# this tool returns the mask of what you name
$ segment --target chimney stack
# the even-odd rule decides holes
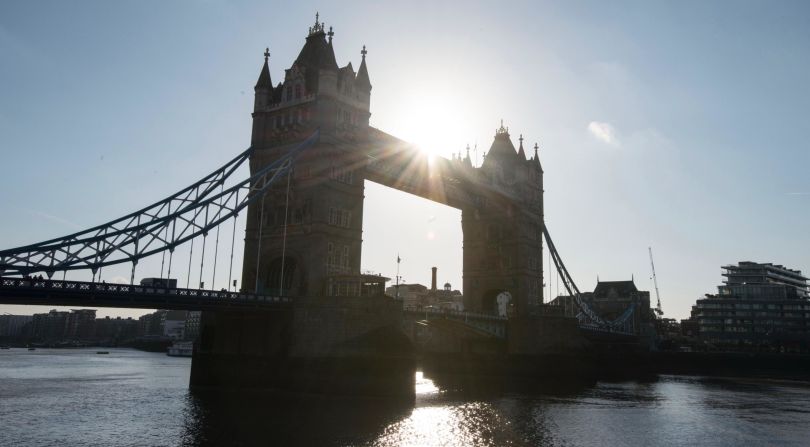
[[[437,267],[432,267],[432,272],[431,291],[433,291],[433,292],[437,291]]]

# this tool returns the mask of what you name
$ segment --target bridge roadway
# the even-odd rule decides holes
[[[185,310],[245,310],[250,309],[273,310],[282,310],[291,306],[292,301],[289,297],[271,296],[234,292],[197,289],[167,288],[148,286],[106,283],[6,277],[1,277],[0,282],[0,304],[92,307],[104,307]]]

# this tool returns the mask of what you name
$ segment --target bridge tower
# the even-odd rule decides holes
[[[265,51],[265,61],[256,85],[251,144],[256,150],[250,161],[251,173],[265,166],[319,129],[320,141],[300,156],[289,179],[278,183],[277,187],[249,207],[246,228],[242,289],[264,293],[292,295],[330,295],[331,277],[360,274],[364,179],[363,162],[356,151],[346,151],[346,145],[363,141],[368,128],[371,85],[366,65],[366,49],[361,50],[362,60],[356,73],[351,63],[343,67],[337,65],[332,42],[334,34],[316,16],[315,24],[310,28],[303,47],[293,64],[286,70],[283,82],[273,86],[268,65],[269,51]]]
[[[493,142],[476,174],[480,184],[486,186],[476,188],[476,207],[462,207],[463,249],[463,273],[465,308],[470,311],[490,314],[502,312],[505,306],[510,314],[525,316],[532,312],[532,308],[542,302],[542,287],[543,173],[536,144],[534,157],[527,159],[521,134],[519,149],[515,149],[507,129],[502,124],[495,134]]]

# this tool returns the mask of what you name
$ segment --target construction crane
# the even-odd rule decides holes
[[[655,311],[658,316],[662,316],[663,314],[657,280],[651,247],[648,247],[652,273],[652,278],[654,282],[655,289],[657,301],[657,305]]]

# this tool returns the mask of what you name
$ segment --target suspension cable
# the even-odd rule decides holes
[[[98,254],[99,248],[101,245],[101,241],[98,241],[96,244],[96,261],[98,261]],[[101,266],[98,266],[98,280],[101,281]],[[104,260],[104,258],[101,259]]]
[[[166,251],[162,252],[161,270],[160,277],[162,282],[163,279],[164,267]],[[164,229],[164,240],[166,240],[168,235],[168,225],[166,225]],[[168,206],[167,215],[171,215],[171,200],[168,204]]]
[[[168,286],[171,280],[171,269],[173,257],[173,253],[175,248],[174,245],[176,225],[176,219],[172,221],[172,229],[171,244],[169,250],[169,260],[167,273],[166,284],[163,286]]]
[[[262,235],[262,231],[264,224],[264,213],[265,197],[261,197],[261,201],[258,234],[257,244],[256,265],[255,284],[254,293],[258,293],[259,281],[259,274],[261,254]]]
[[[132,267],[130,285],[134,284],[135,269],[138,261],[137,258],[133,258],[132,263]],[[137,253],[140,239],[138,236],[135,240],[135,246],[134,253]],[[140,224],[140,220],[141,216],[139,215],[137,219],[137,225],[139,228]]]
[[[230,262],[229,273],[227,287],[229,290],[231,286],[233,260],[235,241],[236,220],[238,215],[234,215],[233,220],[234,218],[232,238],[232,243],[230,257]],[[238,203],[238,190],[236,193],[236,203]],[[236,292],[236,288],[234,285],[234,292]]]
[[[98,278],[100,282],[101,280],[102,264],[98,268]],[[100,247],[101,242],[100,240],[97,244],[97,252],[98,250],[99,245]],[[101,258],[102,262],[104,260],[103,255]],[[105,234],[106,234],[106,229],[104,230]],[[98,260],[98,257],[97,258]]]
[[[216,225],[216,232],[215,247],[213,269],[211,286],[211,290],[215,290],[216,269],[218,258],[218,246],[220,229],[220,225]],[[219,209],[223,208],[222,207],[222,197],[220,197],[219,202]],[[224,181],[221,188],[221,194],[224,190]]]
[[[202,282],[205,251],[207,232],[203,233],[203,243],[201,255],[200,265],[200,269],[199,288],[203,289],[203,282]],[[206,206],[205,217],[205,221],[208,222],[208,209]]]
[[[189,260],[187,276],[187,281],[186,288],[189,288],[190,281],[191,267],[193,255],[194,239],[193,237],[190,242]],[[192,227],[196,224],[198,213],[195,212],[191,222]],[[195,193],[195,203],[199,198],[199,188]],[[207,212],[207,206],[206,209]]]
[[[190,277],[192,260],[194,243],[194,239],[191,239],[190,244],[189,259],[187,277],[187,282],[186,287],[188,290],[190,282]]]
[[[286,249],[287,225],[290,188],[290,182],[292,171],[291,160],[287,174],[287,184],[285,206],[284,225],[283,229],[282,252],[279,289],[279,296],[283,296],[284,276]]]

